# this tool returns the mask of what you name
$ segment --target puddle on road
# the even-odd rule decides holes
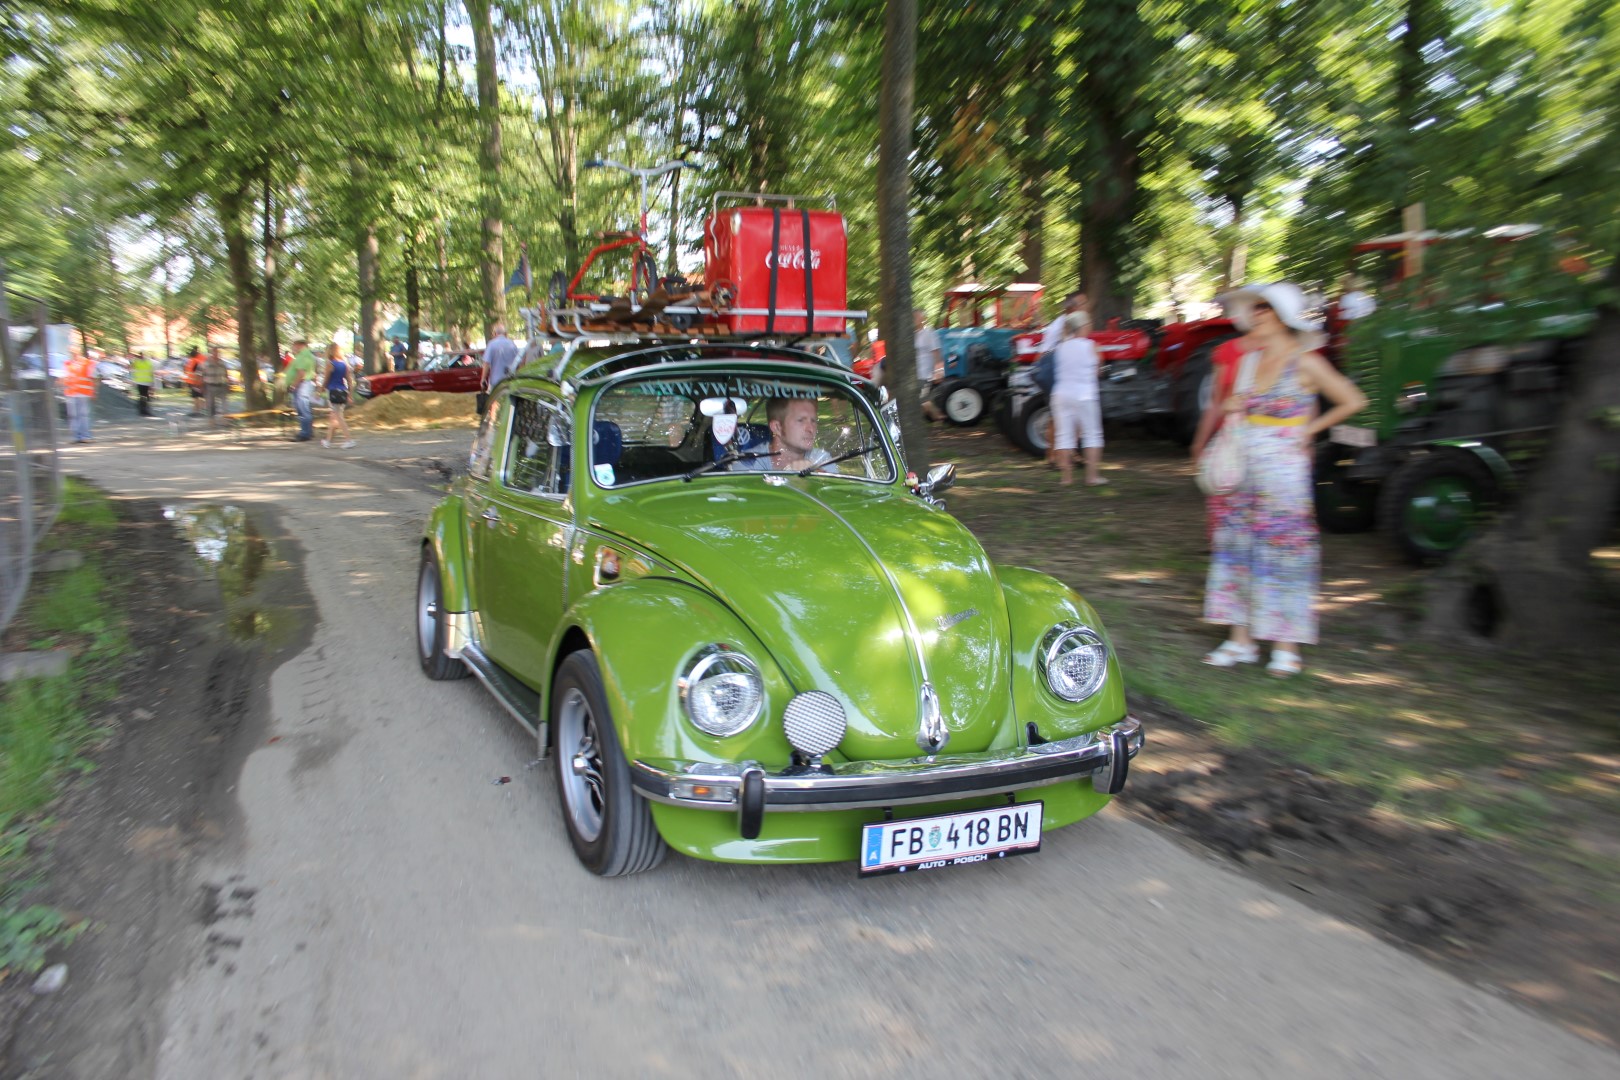
[[[277,557],[273,544],[261,533],[251,514],[241,507],[229,505],[200,505],[196,506],[165,506],[162,513],[180,529],[197,557],[207,565],[218,581],[224,602],[226,631],[232,639],[243,642],[262,641],[274,644],[290,632],[289,612],[266,601],[266,585],[274,574],[288,565]]]

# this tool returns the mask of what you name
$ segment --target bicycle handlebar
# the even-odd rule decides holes
[[[639,168],[630,166],[611,159],[591,159],[584,163],[584,168],[612,168],[627,172],[645,179],[683,168],[694,169],[698,167],[679,159],[667,161],[657,166]]]

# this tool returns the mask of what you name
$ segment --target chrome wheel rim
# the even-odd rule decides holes
[[[425,659],[431,658],[434,652],[437,626],[438,606],[438,584],[435,569],[430,560],[423,560],[419,576],[418,601],[418,641],[420,655]]]
[[[601,833],[604,814],[605,779],[599,734],[595,717],[582,691],[572,687],[565,694],[559,710],[556,744],[564,803],[575,833],[585,842],[594,842]]]

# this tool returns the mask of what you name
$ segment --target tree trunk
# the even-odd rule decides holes
[[[909,162],[911,149],[917,17],[917,0],[887,0],[882,60],[877,204],[880,251],[882,319],[886,348],[884,378],[899,404],[904,447],[909,467],[921,478],[929,466],[926,422],[922,412],[916,371],[909,238]]]
[[[1612,536],[1620,501],[1615,462],[1620,461],[1620,308],[1610,305],[1603,309],[1593,334],[1581,344],[1571,377],[1571,389],[1546,454],[1525,483],[1523,494],[1511,512],[1462,551],[1429,585],[1425,631],[1454,640],[1459,633],[1492,636],[1499,630],[1510,630],[1512,641],[1532,642],[1543,652],[1561,648],[1587,649],[1595,642],[1614,639],[1620,621],[1612,589],[1601,582],[1592,562],[1592,552]],[[1611,285],[1620,284],[1620,271],[1610,272]]]
[[[263,179],[263,266],[267,348],[273,372],[280,370],[280,349],[276,291],[277,277],[278,231],[274,226],[276,219],[273,212],[271,164],[266,162]],[[244,370],[244,382],[248,376]]]
[[[1103,166],[1093,181],[1082,190],[1080,218],[1080,285],[1090,298],[1092,319],[1096,328],[1103,328],[1111,318],[1130,318],[1132,311],[1132,297],[1119,288],[1117,247],[1134,217],[1139,194],[1140,157],[1130,139],[1120,137],[1109,140]]]
[[[409,261],[406,271],[406,300],[408,331],[408,352],[407,367],[412,370],[420,370],[420,287],[414,246],[408,255]]]
[[[467,0],[466,6],[473,28],[478,105],[478,119],[482,137],[479,146],[480,205],[483,255],[481,274],[485,338],[492,336],[494,323],[504,321],[503,276],[503,219],[500,186],[502,147],[496,57],[491,15],[492,0]]]
[[[377,374],[377,341],[376,276],[378,256],[378,243],[375,228],[369,225],[362,227],[357,238],[358,287],[360,307],[359,350],[363,360],[363,370],[368,374]]]
[[[258,310],[258,291],[252,277],[248,237],[242,220],[250,199],[249,190],[245,184],[218,197],[218,209],[233,289],[238,335],[237,344],[246,405],[250,409],[261,409],[267,406],[259,381],[256,363],[255,326]]]

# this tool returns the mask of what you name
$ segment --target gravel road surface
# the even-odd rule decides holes
[[[269,728],[241,768],[233,826],[200,866],[197,887],[219,897],[168,997],[156,1075],[167,1078],[910,1076],[1381,1077],[1613,1077],[1620,1058],[1340,923],[1266,890],[1114,811],[1051,835],[1038,855],[954,871],[859,881],[850,866],[754,869],[670,858],[652,874],[599,881],[575,863],[533,741],[474,682],[430,683],[415,664],[410,623],[419,529],[442,478],[432,463],[462,457],[466,434],[370,435],[353,451],[213,435],[177,436],[155,424],[98,431],[98,443],[64,451],[65,467],[119,493],[171,501],[271,509],[306,552],[303,571],[320,615],[308,647],[274,672],[267,685]]]

